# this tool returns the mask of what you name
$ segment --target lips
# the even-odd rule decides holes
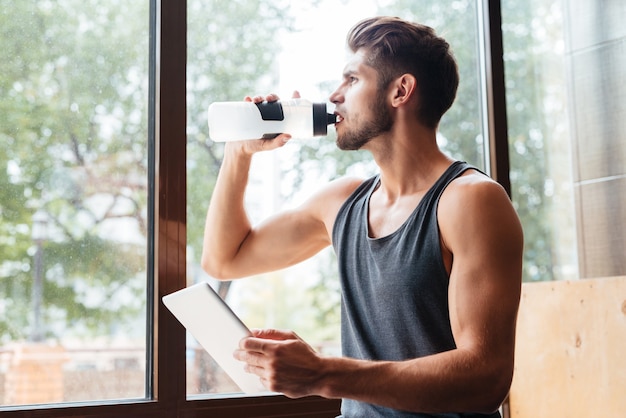
[[[336,112],[335,113],[336,117],[337,115],[336,124],[337,124],[343,121],[344,120],[343,116]]]

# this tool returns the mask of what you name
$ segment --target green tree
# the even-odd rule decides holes
[[[31,295],[34,245],[31,236],[33,214],[38,210],[46,212],[48,236],[43,243],[45,282],[43,304],[47,336],[54,338],[69,328],[81,335],[106,333],[114,326],[123,326],[125,318],[133,318],[144,309],[145,302],[147,170],[147,124],[148,2],[60,0],[55,2],[2,0],[0,10],[0,47],[5,58],[0,63],[0,136],[3,142],[0,176],[0,237],[0,290],[3,313],[0,317],[0,340],[26,338],[32,327]],[[111,226],[122,222],[135,232],[133,239],[109,232]]]
[[[280,2],[260,2],[256,0],[243,0],[235,2],[227,0],[215,0],[211,1],[189,0],[188,5],[188,57],[187,80],[188,87],[187,106],[188,119],[187,138],[187,240],[191,254],[189,258],[192,263],[197,263],[201,252],[205,215],[223,155],[223,144],[215,143],[208,137],[207,120],[207,110],[210,103],[220,101],[239,101],[246,95],[260,94],[260,84],[269,78],[269,83],[274,84],[273,68],[280,45],[278,41],[283,33],[290,30],[288,5]]]
[[[436,29],[438,33],[448,40],[458,62],[461,80],[454,105],[443,117],[440,127],[440,142],[444,150],[455,158],[463,159],[483,169],[483,145],[482,147],[480,102],[478,95],[478,45],[475,33],[476,23],[476,3],[468,0],[453,2],[453,7],[439,2],[402,0],[396,0],[379,7],[378,14],[397,16],[410,20],[426,24]],[[292,166],[288,168],[298,173],[294,178],[294,189],[302,183],[305,176],[314,173],[331,179],[345,175],[357,166],[362,167],[364,172],[374,173],[376,168],[369,153],[362,151],[345,152],[337,149],[333,141],[299,142],[299,151]],[[335,268],[328,265],[321,265],[319,275],[319,282],[310,289],[312,303],[317,311],[316,323],[321,330],[325,324],[338,322],[339,291]],[[336,86],[333,81],[325,81],[320,84],[320,90],[332,92]],[[326,257],[332,262],[334,267],[334,257]]]
[[[460,76],[461,81],[455,103],[443,119],[440,127],[442,147],[452,156],[463,159],[482,168],[483,152],[480,134],[481,127],[479,101],[477,97],[478,75],[478,48],[476,36],[469,36],[476,26],[476,17],[475,2],[467,0],[453,2],[453,8],[439,2],[426,1],[396,0],[379,7],[378,14],[398,16],[408,20],[419,22],[433,27],[448,40],[459,64]],[[322,144],[302,144],[302,151],[293,167],[305,167],[308,171],[313,163],[322,166],[320,172],[329,173],[329,177],[333,178],[344,175],[353,164],[371,162],[371,156],[364,152],[345,152],[337,150],[330,140]],[[330,80],[321,84],[323,90],[332,91],[335,87]],[[373,169],[372,165],[367,165]]]
[[[505,45],[507,104],[511,166],[510,172],[514,204],[523,223],[525,234],[524,268],[523,281],[547,281],[559,276],[555,272],[553,225],[550,214],[554,207],[554,197],[550,192],[551,177],[548,169],[549,165],[548,141],[555,141],[543,105],[554,86],[545,83],[547,75],[540,61],[551,53],[544,48],[538,53],[538,46],[559,37],[558,27],[543,32],[531,30],[532,27],[546,27],[544,21],[555,21],[555,2],[526,2],[504,1],[502,10]],[[455,104],[443,117],[440,127],[442,148],[453,157],[462,159],[482,169],[484,159],[479,92],[477,21],[477,2],[466,0],[444,2],[396,0],[379,7],[379,14],[392,15],[426,24],[432,27],[450,43],[459,65],[460,83]],[[368,164],[371,158],[367,153],[339,151],[329,142],[310,145],[304,143],[293,166],[300,174],[296,179],[296,187],[306,172],[324,173],[333,178],[343,175],[355,164]]]
[[[56,2],[0,0],[0,46],[8,58],[0,63],[0,137],[6,145],[0,158],[4,170],[0,170],[1,219],[0,226],[0,309],[7,313],[0,318],[0,338],[25,338],[32,317],[30,301],[34,246],[30,235],[33,214],[38,208],[47,212],[49,237],[43,244],[45,265],[45,312],[55,317],[55,323],[92,333],[104,332],[145,310],[147,209],[147,176],[148,2],[60,0]],[[284,29],[288,10],[281,4],[268,5],[257,1],[191,0],[189,4],[189,30],[188,105],[189,250],[192,254],[201,251],[204,214],[221,159],[222,146],[213,144],[206,135],[206,109],[211,101],[236,100],[255,91],[260,79],[271,73],[277,38]],[[134,239],[118,235],[127,228]],[[112,221],[118,224],[111,233]]]
[[[560,277],[555,270],[554,237],[554,224],[551,216],[554,206],[554,197],[549,189],[552,178],[550,171],[550,142],[558,141],[551,127],[556,120],[548,121],[548,117],[562,118],[562,115],[549,115],[545,108],[546,99],[556,85],[548,80],[549,72],[542,68],[542,61],[548,56],[554,56],[554,49],[546,50],[547,46],[554,44],[555,37],[563,39],[552,13],[562,7],[559,2],[550,0],[539,2],[502,1],[502,6],[507,105],[511,169],[510,174],[514,204],[523,223],[525,235],[524,264],[524,281],[548,281]],[[547,28],[546,22],[552,21],[553,28],[538,31],[533,28]]]

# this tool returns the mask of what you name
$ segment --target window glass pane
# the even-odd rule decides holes
[[[522,221],[525,233],[524,281],[537,281],[578,278],[574,213],[571,142],[567,97],[562,2],[553,0],[541,0],[528,2],[504,1],[502,11],[509,142],[511,165],[511,180],[513,200]]]
[[[274,2],[211,0],[188,0],[188,128],[187,162],[188,184],[188,283],[209,280],[249,326],[292,329],[319,351],[332,354],[339,354],[339,289],[333,252],[329,248],[311,260],[290,269],[234,282],[218,282],[205,274],[199,266],[205,214],[222,157],[223,144],[211,142],[208,135],[207,108],[211,102],[242,100],[245,95],[277,93],[283,98],[289,98],[295,89],[305,98],[317,102],[325,102],[339,83],[345,62],[345,36],[350,27],[360,19],[378,14],[393,15],[431,25],[451,43],[459,64],[462,79],[456,103],[442,121],[439,139],[443,148],[453,156],[484,168],[479,95],[476,11],[474,1],[426,1],[416,7],[413,1],[370,1],[366,0]],[[255,155],[245,202],[251,221],[257,222],[280,209],[294,206],[329,180],[348,173],[366,176],[377,171],[368,153],[337,151],[333,129],[329,128],[328,137],[295,140],[278,152]],[[239,391],[219,370],[190,336],[187,345],[187,387],[189,395]]]
[[[149,9],[148,1],[94,0],[67,0],[45,1],[1,0],[0,13],[0,140],[2,147],[0,154],[0,405],[17,405],[145,397],[146,332],[147,200],[147,129]]]
[[[623,14],[622,2],[607,3],[542,0],[523,2],[503,1],[503,32],[513,199],[521,216],[526,236],[524,279],[530,281],[612,277],[626,274],[625,250],[626,246],[625,207],[626,151],[624,115],[624,32],[617,23]]]

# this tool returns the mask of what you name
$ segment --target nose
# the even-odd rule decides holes
[[[343,96],[340,91],[341,87],[340,85],[329,97],[330,102],[334,104],[337,104],[343,101]]]

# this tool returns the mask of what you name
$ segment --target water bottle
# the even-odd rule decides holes
[[[210,105],[208,111],[208,122],[210,139],[217,142],[253,139],[272,139],[282,133],[287,133],[293,137],[304,138],[327,135],[327,125],[336,123],[336,115],[327,113],[326,103],[313,103],[307,100],[298,98],[283,101],[252,103],[254,102],[215,102]]]

